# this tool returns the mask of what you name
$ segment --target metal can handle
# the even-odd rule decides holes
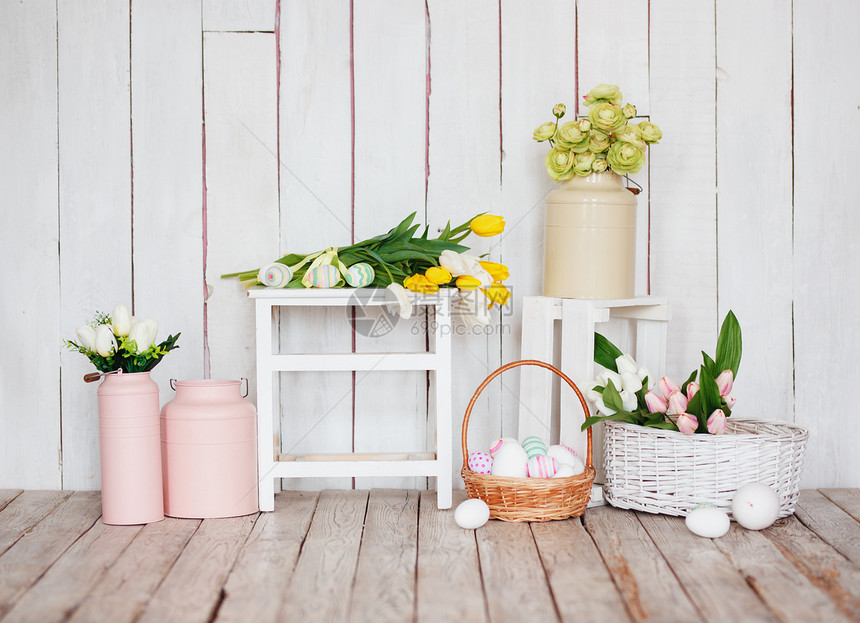
[[[246,398],[249,394],[249,382],[247,378],[245,377],[240,377],[240,381],[244,381],[245,383],[245,391],[242,398]]]
[[[177,380],[172,378],[169,380],[169,384],[172,390],[176,391],[176,387],[175,384]]]

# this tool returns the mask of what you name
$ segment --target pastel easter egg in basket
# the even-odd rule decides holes
[[[476,473],[486,475],[491,474],[493,462],[493,458],[488,453],[482,452],[472,452],[468,458],[467,464],[470,470]]]
[[[493,463],[491,473],[494,476],[521,478],[527,478],[527,467],[528,457],[524,449],[518,444],[507,443],[496,454],[493,458]]]
[[[730,526],[730,521],[726,512],[711,503],[704,503],[698,505],[692,509],[685,519],[685,525],[692,533],[705,538],[718,538],[726,534]]]
[[[366,287],[372,283],[375,277],[375,272],[372,266],[367,263],[362,262],[354,264],[347,269],[344,278],[348,285],[355,288]]]
[[[529,436],[522,440],[522,446],[530,459],[540,455],[547,455],[547,445],[543,440],[536,436]]]
[[[564,463],[558,463],[558,469],[552,478],[565,478],[575,476],[576,474],[572,466]]]
[[[558,464],[555,459],[546,455],[535,455],[528,460],[527,465],[527,474],[529,478],[550,478],[556,474],[558,470]]]
[[[515,439],[511,437],[502,437],[504,438],[497,439],[491,444],[489,449],[489,453],[491,457],[495,457],[496,453],[506,444],[511,443],[515,445],[519,445],[519,442]]]
[[[335,286],[339,279],[339,271],[335,266],[328,264],[324,264],[315,267],[309,270],[307,277],[312,286],[318,288],[330,288]]]
[[[547,455],[550,456],[560,463],[570,465],[574,465],[577,458],[575,451],[563,444],[553,444],[547,450]]]

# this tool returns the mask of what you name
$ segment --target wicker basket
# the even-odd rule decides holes
[[[731,514],[731,501],[738,488],[747,482],[761,482],[773,487],[780,499],[780,517],[791,515],[798,497],[803,459],[809,432],[799,426],[777,421],[729,419],[724,435],[688,434],[611,421],[605,422],[604,435],[605,498],[612,506],[668,515],[685,516],[698,504],[711,503]]]
[[[576,385],[565,375],[550,364],[534,360],[522,360],[509,363],[501,367],[488,376],[477,389],[467,407],[462,424],[462,448],[464,464],[461,473],[469,498],[479,498],[488,504],[491,518],[514,522],[540,522],[579,516],[583,513],[589,501],[595,473],[592,460],[592,437],[590,428],[587,435],[587,454],[584,473],[566,478],[515,478],[478,474],[468,468],[467,432],[470,416],[477,399],[489,382],[506,370],[523,365],[531,365],[546,368],[559,376],[576,392],[584,412],[588,415],[588,409],[582,394]]]

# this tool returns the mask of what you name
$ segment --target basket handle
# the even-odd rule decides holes
[[[462,427],[462,439],[463,467],[466,468],[468,458],[467,437],[468,425],[472,409],[483,390],[492,380],[507,370],[520,366],[529,365],[545,368],[556,374],[570,386],[576,393],[586,418],[588,416],[589,410],[586,402],[580,390],[572,380],[557,368],[545,362],[537,360],[520,360],[505,364],[492,373],[478,386],[468,405],[464,417]],[[587,430],[587,455],[585,464],[587,468],[593,467],[592,448],[592,430],[590,426]]]

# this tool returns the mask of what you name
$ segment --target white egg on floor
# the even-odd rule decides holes
[[[490,511],[489,507],[483,500],[477,499],[467,499],[458,505],[454,512],[454,519],[458,526],[464,529],[471,530],[477,529],[486,524],[489,519]]]
[[[694,534],[701,537],[708,538],[718,538],[726,534],[730,526],[730,521],[727,513],[713,504],[700,504],[693,509],[687,516],[685,520],[686,527]]]
[[[777,493],[768,485],[758,482],[751,482],[739,487],[732,501],[732,516],[742,526],[750,530],[761,530],[772,525],[779,515],[780,502]]]

